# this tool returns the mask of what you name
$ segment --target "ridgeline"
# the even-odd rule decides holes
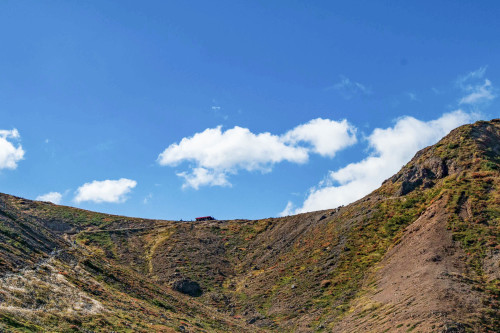
[[[348,206],[280,218],[248,220],[186,222],[139,219],[98,213],[0,194],[0,328],[10,332],[268,332],[500,332],[499,294],[500,287],[500,119],[458,127],[435,145],[419,151],[411,161],[374,192]]]

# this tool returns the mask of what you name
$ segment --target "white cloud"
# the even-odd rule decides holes
[[[51,202],[55,204],[60,204],[62,199],[62,194],[58,192],[51,192],[44,194],[37,197],[36,200],[40,201],[44,201]]]
[[[176,175],[185,179],[185,182],[182,187],[184,189],[190,187],[197,190],[201,186],[207,185],[210,186],[232,186],[227,179],[227,175],[226,174],[231,172],[231,170],[219,171],[211,170],[201,167],[196,168],[192,169],[191,173],[183,172],[177,173]]]
[[[462,87],[466,87],[471,80],[476,80],[481,79],[483,78],[487,68],[487,66],[484,66],[474,71],[472,71],[465,75],[459,77],[456,82],[458,86]]]
[[[285,161],[293,163],[304,163],[308,161],[309,153],[317,153],[323,156],[333,157],[337,151],[355,143],[355,128],[344,120],[337,122],[331,120],[318,118],[297,127],[280,136],[266,132],[257,134],[252,133],[249,129],[236,126],[223,132],[221,126],[214,128],[209,128],[188,138],[184,138],[178,143],[171,144],[158,157],[158,164],[165,166],[176,166],[185,161],[195,163],[190,168],[189,172],[180,172],[176,174],[186,180],[182,188],[190,187],[197,189],[201,186],[207,185],[214,186],[231,186],[227,178],[231,174],[235,174],[240,170],[270,172],[274,164]]]
[[[277,215],[281,217],[292,215],[294,211],[294,206],[292,202],[290,201],[289,200],[284,210]]]
[[[311,189],[308,196],[301,207],[294,211],[297,213],[332,208],[350,203],[364,196],[379,187],[383,181],[398,171],[404,164],[408,162],[419,149],[435,143],[450,131],[459,126],[472,121],[478,117],[460,110],[444,114],[438,119],[426,122],[410,117],[399,118],[393,127],[384,129],[377,128],[367,138],[368,144],[372,151],[370,155],[358,163],[352,163],[336,171],[331,171],[323,182]]]
[[[411,92],[407,92],[406,94],[411,101],[420,101],[416,94],[417,93]]]
[[[493,88],[490,80],[485,79],[484,84],[480,85],[469,86],[467,90],[470,93],[460,99],[459,104],[477,104],[493,100],[496,96],[493,90]]]
[[[456,82],[457,85],[466,95],[462,97],[459,101],[459,105],[475,105],[487,102],[492,100],[497,97],[495,91],[492,84],[490,80],[486,78],[482,80],[486,72],[487,67],[484,66],[463,76],[458,78]]]
[[[0,137],[5,138],[19,139],[20,137],[20,135],[17,129],[12,129],[14,130],[0,130]]]
[[[17,169],[17,163],[24,158],[25,151],[19,143],[16,147],[9,139],[18,140],[20,139],[20,135],[17,129],[11,130],[0,130],[0,169]]]
[[[346,77],[341,75],[340,77],[340,81],[332,86],[326,89],[333,89],[338,91],[344,98],[349,99],[359,94],[366,95],[370,95],[372,92],[370,88],[358,82],[353,81]]]
[[[254,134],[247,129],[236,126],[223,132],[219,126],[215,128],[210,128],[189,138],[183,138],[179,144],[172,144],[159,155],[158,162],[162,165],[176,166],[183,161],[194,161],[202,167],[214,169],[224,169],[239,168],[249,170],[264,170],[269,169],[269,165],[286,160],[291,162],[302,163],[306,162],[308,157],[306,148],[287,146],[278,136],[267,133]]]
[[[143,203],[146,204],[148,204],[150,200],[151,199],[153,198],[153,194],[151,193],[150,193],[143,199]]]
[[[127,199],[126,195],[137,185],[136,181],[124,178],[117,180],[94,181],[90,183],[86,183],[77,189],[74,201],[78,203],[85,201],[91,201],[97,203],[109,202],[112,203],[118,203],[125,202]]]
[[[285,142],[295,144],[302,142],[308,143],[312,145],[312,151],[322,156],[333,157],[335,153],[357,142],[356,135],[356,129],[345,120],[338,122],[332,120],[318,118],[312,120],[305,124],[298,126],[286,133],[283,137]]]

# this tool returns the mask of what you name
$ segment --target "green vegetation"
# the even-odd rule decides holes
[[[85,232],[80,233],[77,237],[77,242],[84,245],[93,246],[94,250],[99,252],[102,251],[107,257],[112,258],[116,258],[116,252],[115,245],[111,239],[109,232],[104,231],[100,232],[87,233]]]
[[[374,209],[375,213],[370,218],[366,218],[349,232],[343,252],[339,258],[337,266],[331,273],[331,286],[323,296],[326,303],[322,306],[335,305],[339,316],[349,309],[349,303],[356,295],[361,286],[368,271],[376,265],[391,246],[401,237],[403,229],[416,219],[428,205],[439,193],[435,190],[415,191],[406,196],[383,201]]]
[[[156,221],[115,216],[0,195],[0,270],[11,273],[2,278],[0,289],[0,330],[9,328],[19,332],[41,331],[68,331],[173,332],[183,327],[188,331],[212,332],[255,331],[258,325],[273,331],[331,331],[347,321],[360,331],[365,323],[387,324],[388,318],[397,318],[403,307],[421,305],[414,298],[405,296],[403,305],[372,298],[380,290],[376,274],[388,267],[386,254],[392,249],[406,248],[414,230],[406,228],[423,215],[421,222],[425,224],[432,212],[448,230],[448,242],[455,241],[453,248],[458,253],[464,250],[468,270],[438,277],[467,283],[473,293],[482,296],[480,309],[462,324],[470,330],[494,330],[500,326],[499,314],[500,283],[487,260],[493,261],[500,250],[500,189],[498,124],[479,123],[457,129],[435,146],[424,149],[396,175],[367,197],[351,205],[339,209],[314,212],[278,219],[193,222]],[[185,278],[198,282],[204,293],[195,299],[174,291],[170,287],[173,282]],[[429,329],[427,319],[419,317],[379,329],[386,332],[396,328],[409,332]],[[441,328],[435,315],[432,330]],[[439,261],[420,257],[439,266]]]
[[[484,301],[485,308],[482,320],[484,326],[492,329],[500,326],[500,320],[498,316],[500,289],[500,279],[495,279],[488,281],[483,268],[483,263],[486,256],[500,249],[500,178],[498,172],[491,171],[482,164],[484,169],[470,173],[472,177],[462,178],[449,188],[450,198],[448,209],[452,212],[449,218],[448,225],[453,234],[453,238],[461,243],[467,254],[470,267],[475,274],[473,277],[476,290],[485,290],[487,294]]]

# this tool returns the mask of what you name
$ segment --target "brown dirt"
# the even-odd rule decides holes
[[[473,290],[470,281],[466,277],[468,273],[466,265],[467,256],[457,243],[452,240],[452,234],[447,228],[447,213],[445,207],[445,199],[442,198],[431,206],[413,223],[407,227],[401,241],[388,252],[382,261],[375,276],[376,286],[370,290],[370,285],[366,285],[367,294],[360,299],[353,312],[347,316],[335,327],[335,331],[344,332],[406,332],[413,327],[415,332],[435,332],[442,329],[447,322],[468,323],[478,316],[481,300],[479,293]]]

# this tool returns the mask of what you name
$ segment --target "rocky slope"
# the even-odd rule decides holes
[[[241,332],[250,331],[307,332],[320,331],[351,332],[496,332],[500,329],[498,306],[500,290],[500,190],[500,120],[494,120],[460,127],[436,144],[421,151],[398,173],[389,179],[376,191],[349,206],[286,217],[257,220],[186,222],[136,219],[97,213],[0,194],[0,327],[12,331],[131,331]]]

